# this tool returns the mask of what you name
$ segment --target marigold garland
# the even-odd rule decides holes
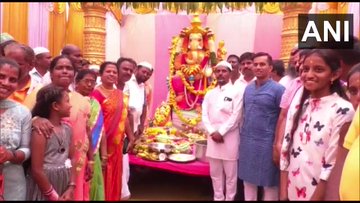
[[[200,112],[199,115],[195,118],[189,119],[184,117],[182,113],[177,104],[176,99],[175,101],[176,95],[172,85],[172,78],[170,75],[169,80],[169,88],[170,86],[169,94],[170,92],[169,98],[169,102],[171,106],[172,106],[174,111],[180,120],[184,123],[191,126],[196,126],[201,120],[202,115]],[[173,44],[170,51],[170,61],[169,66],[170,70],[170,74],[175,74],[174,69],[174,64],[176,52],[175,51],[176,44],[179,39],[178,37],[173,39]],[[187,83],[186,81],[185,85],[185,87]]]

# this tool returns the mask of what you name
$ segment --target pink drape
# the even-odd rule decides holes
[[[265,52],[269,53],[272,57],[274,59],[279,59],[280,55],[281,47],[281,35],[283,20],[282,22],[283,15],[278,15],[264,14],[262,15],[257,15],[256,29],[255,32],[254,47],[253,51],[256,52]]]
[[[151,14],[144,15],[138,14],[131,14],[129,15],[124,15],[120,29],[120,47],[121,45],[120,54],[121,57],[129,57],[134,59],[138,63],[142,61],[146,61],[152,64],[155,70],[159,69],[155,63],[155,37],[156,33],[155,28],[155,15]],[[155,77],[158,78],[157,74],[153,74],[153,75],[148,82],[153,88],[154,86]],[[156,91],[152,96],[152,100],[153,99],[157,98],[153,95],[157,95]]]
[[[121,29],[121,56],[132,57],[138,62],[143,60],[147,60],[154,65],[155,69],[154,74],[150,80],[153,87],[153,98],[152,113],[162,102],[166,100],[168,92],[166,80],[169,73],[169,51],[168,49],[171,44],[172,37],[178,35],[182,28],[189,26],[193,16],[179,15],[168,13],[155,15],[154,14],[140,15],[135,14],[125,15]],[[269,52],[275,58],[279,58],[280,54],[281,42],[282,15],[261,15],[245,11],[245,12],[217,14],[202,15],[201,18],[204,27],[207,26],[211,28],[215,34],[216,46],[220,40],[224,40],[228,55],[233,54],[240,55],[246,51],[255,52],[262,51]]]
[[[155,32],[156,30],[155,39],[155,45],[156,43],[155,52],[155,64],[156,68],[154,72],[154,77],[155,79],[154,84],[154,88],[153,92],[155,96],[153,97],[153,101],[152,112],[156,112],[153,110],[160,105],[162,101],[165,101],[168,93],[166,82],[166,78],[168,77],[169,73],[169,58],[170,56],[168,48],[171,46],[172,37],[178,35],[182,29],[190,25],[191,19],[192,21],[192,16],[171,14],[164,15],[155,15]],[[206,21],[205,16],[200,16],[201,21],[203,22],[202,26],[206,25]]]
[[[354,31],[353,29],[354,36],[358,36],[356,37],[360,38],[360,7],[360,3],[351,2],[349,3],[348,12],[349,14],[353,14],[353,18],[354,22],[353,21],[354,27]]]
[[[177,173],[185,175],[196,176],[201,176],[208,177],[210,176],[209,163],[205,162],[197,161],[197,160],[192,162],[186,163],[178,163],[169,161],[163,162],[148,161],[134,155],[130,154],[129,156],[129,160],[130,164],[135,165],[148,167],[173,173]]]
[[[228,55],[232,54],[239,55],[245,52],[252,51],[254,47],[255,33],[257,15],[253,13],[248,13],[246,11],[239,13],[209,14],[207,18],[207,25],[212,29],[215,34],[215,40],[217,45],[219,41],[224,40]]]
[[[28,34],[28,42],[30,47],[34,48],[39,46],[48,47],[48,43],[49,15],[49,4],[51,3],[40,3],[31,2],[29,3]]]

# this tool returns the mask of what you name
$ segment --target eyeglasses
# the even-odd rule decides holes
[[[80,80],[86,84],[95,85],[96,84],[96,80],[82,79],[84,80]]]
[[[356,96],[358,94],[359,90],[358,88],[354,87],[350,87],[349,86],[348,91],[352,96]]]

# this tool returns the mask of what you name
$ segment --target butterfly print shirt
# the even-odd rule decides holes
[[[289,172],[288,179],[288,195],[290,200],[309,200],[313,194],[320,179],[327,181],[335,162],[340,130],[344,123],[351,121],[354,114],[353,108],[351,104],[339,96],[335,93],[331,95],[320,98],[310,98],[305,100],[297,129],[294,133],[292,146],[289,146],[290,137],[290,133],[292,126],[295,113],[299,107],[299,102],[303,89],[296,94],[292,103],[291,103],[287,117],[285,132],[285,137],[282,146],[280,169],[285,170]]]

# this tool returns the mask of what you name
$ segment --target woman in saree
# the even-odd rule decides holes
[[[89,139],[89,129],[87,125],[90,112],[90,105],[87,99],[83,96],[75,91],[71,92],[69,89],[70,84],[74,81],[75,70],[74,66],[68,57],[63,55],[55,57],[51,62],[50,67],[50,75],[52,80],[51,84],[61,87],[68,90],[71,107],[70,117],[63,119],[71,125],[73,131],[72,142],[75,146],[75,151],[73,157],[75,165],[71,166],[76,168],[76,178],[75,182],[76,186],[74,192],[74,200],[80,201],[89,200],[89,181],[92,177],[93,172],[93,156],[91,148],[91,139]],[[46,137],[50,137],[52,133],[54,126],[50,123],[48,119],[35,116],[32,120],[33,128]],[[35,106],[37,92],[42,88],[39,85],[31,94],[27,96],[24,102],[24,105],[31,109]]]
[[[104,167],[107,161],[106,140],[104,133],[103,123],[104,123],[103,113],[100,105],[98,101],[94,98],[88,96],[93,92],[96,82],[97,76],[95,72],[88,69],[84,69],[77,73],[75,80],[76,86],[75,90],[82,95],[87,98],[91,106],[90,112],[90,116],[88,122],[89,127],[91,132],[92,144],[94,159],[93,177],[90,184],[90,201],[105,201],[104,186],[104,182],[102,170],[102,166]],[[101,159],[99,158],[101,154]]]
[[[121,90],[114,88],[115,84],[118,79],[118,68],[116,64],[112,62],[104,62],[100,67],[100,74],[102,83],[93,91],[92,96],[97,99],[101,106],[104,116],[104,124],[107,146],[107,152],[108,160],[104,171],[105,189],[105,201],[119,201],[121,196],[122,180],[122,164],[124,137],[125,130],[130,140],[127,150],[131,149],[134,142],[134,137],[127,118],[128,110],[127,112],[128,104],[128,96],[124,94]]]

